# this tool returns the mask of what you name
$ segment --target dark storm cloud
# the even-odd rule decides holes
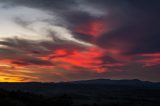
[[[159,27],[160,23],[159,18],[160,18],[159,11],[160,13],[160,8],[158,4],[160,4],[159,1],[155,1],[151,2],[150,0],[145,0],[140,1],[134,0],[132,1],[126,0],[126,3],[128,3],[128,10],[126,10],[130,13],[124,13],[127,11],[122,11],[123,13],[127,15],[122,17],[127,20],[125,22],[126,24],[121,26],[121,27],[109,33],[103,34],[97,41],[99,46],[106,48],[117,48],[121,50],[126,54],[148,53],[160,52],[160,44],[159,46],[160,38],[160,34]]]
[[[31,0],[1,0],[1,2],[6,2],[16,5],[22,5],[35,7],[46,8],[53,9],[51,8],[60,9],[65,9],[69,7],[70,5],[74,5],[75,3],[75,1],[73,0],[68,0],[70,1],[66,0],[61,1],[57,0],[33,0],[35,1]]]
[[[64,1],[58,0],[33,0],[35,1],[31,0],[3,0],[0,2],[8,3],[9,5],[16,6],[25,6],[33,8],[38,8],[44,10],[46,10],[50,12],[50,14],[56,13],[62,17],[62,18],[68,22],[69,23],[67,23],[69,27],[72,27],[79,24],[80,23],[84,22],[88,22],[88,21],[96,18],[98,16],[95,16],[91,15],[87,9],[88,8],[87,6],[83,8],[80,7],[81,4],[82,6],[85,2],[83,0],[79,2],[78,0],[62,0]],[[21,21],[22,20],[19,20],[19,19],[15,21],[20,22],[20,24],[24,24],[25,23]],[[91,4],[90,6],[92,6]],[[26,22],[25,24],[27,24]],[[51,24],[51,21],[50,22]]]
[[[111,24],[111,28],[116,26],[112,24],[119,24],[118,27],[111,31],[104,34],[98,38],[97,43],[99,46],[107,49],[110,48],[120,49],[124,54],[128,54],[147,53],[151,53],[160,52],[160,45],[159,47],[160,37],[159,38],[160,33],[159,28],[160,24],[159,17],[160,19],[159,11],[160,13],[159,1],[141,0],[142,1],[134,0],[123,0],[119,1],[105,0],[98,0],[100,1],[94,0],[87,0],[85,1],[91,5],[96,5],[97,8],[101,8],[102,10],[106,10],[107,15],[101,17],[108,23],[105,24]],[[91,20],[97,19],[94,17],[88,14],[89,15],[82,16],[81,14],[77,15],[71,14],[72,15],[70,19],[74,18],[77,26],[78,24],[79,23],[84,22],[84,24]],[[86,41],[92,42],[92,37],[80,33],[75,37]],[[107,12],[112,12],[110,13],[107,14]]]
[[[105,48],[115,48],[120,50],[126,54],[130,54],[145,53],[149,53],[160,52],[160,44],[159,46],[160,38],[160,32],[155,24],[159,23],[158,22],[154,24],[153,20],[151,20],[153,23],[149,23],[147,20],[146,23],[133,25],[134,26],[127,26],[123,28],[117,30],[113,32],[102,35],[97,41],[98,45]]]

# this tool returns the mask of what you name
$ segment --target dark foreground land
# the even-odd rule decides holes
[[[145,82],[137,80],[115,80],[99,79],[99,80],[77,81],[73,82],[61,83],[33,83],[35,82],[29,83],[0,83],[0,106],[160,106],[160,84],[158,83]]]

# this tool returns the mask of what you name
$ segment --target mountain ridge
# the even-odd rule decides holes
[[[4,83],[6,82],[0,83],[0,88],[3,89],[11,91],[17,91],[28,92],[38,94],[46,95],[65,94],[78,94],[89,93],[89,95],[93,93],[91,92],[101,92],[99,93],[105,92],[116,91],[133,90],[143,90],[141,89],[148,90],[160,90],[160,83],[156,83],[152,82],[137,80],[138,79],[128,80],[119,80],[101,79],[94,79],[90,80],[81,80],[77,81],[61,82],[57,83],[49,82],[46,83],[42,82],[34,82],[12,83]]]
[[[55,82],[0,82],[0,84],[65,84],[63,83],[68,84],[108,84],[112,83],[115,84],[120,83],[124,83],[125,82],[127,84],[126,82],[131,83],[145,83],[156,84],[160,84],[160,82],[145,81],[144,81],[137,79],[121,79],[117,80],[113,79],[107,79],[103,78],[105,79],[96,79],[82,80],[69,81]]]

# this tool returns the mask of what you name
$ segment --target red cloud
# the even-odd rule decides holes
[[[89,48],[89,49],[84,51],[76,50],[59,49],[55,51],[53,51],[53,53],[45,57],[43,57],[43,59],[47,59],[52,62],[55,63],[60,63],[56,66],[60,67],[64,67],[63,68],[71,70],[73,65],[73,67],[79,67],[84,68],[90,70],[95,70],[93,71],[100,73],[98,72],[103,72],[107,70],[102,67],[103,61],[99,58],[102,57],[105,51],[99,48]]]
[[[106,23],[102,20],[95,19],[97,20],[92,20],[87,23],[83,23],[77,27],[76,26],[75,32],[76,32],[87,35],[95,37],[97,37],[106,32],[107,31],[107,27]]]
[[[140,55],[144,58],[137,61],[141,63],[144,64],[144,66],[148,67],[153,66],[160,65],[160,53],[152,53],[148,54],[144,54]]]

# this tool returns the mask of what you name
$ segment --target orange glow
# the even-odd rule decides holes
[[[24,66],[16,64],[14,64],[13,65],[12,60],[6,59],[2,59],[4,60],[0,60],[0,66],[4,65],[12,68],[23,68]]]
[[[0,76],[0,82],[24,82],[20,77],[16,77],[4,76]]]
[[[62,55],[66,55],[67,53],[68,52],[64,49],[59,49],[61,50],[57,50],[56,49],[55,54]]]

